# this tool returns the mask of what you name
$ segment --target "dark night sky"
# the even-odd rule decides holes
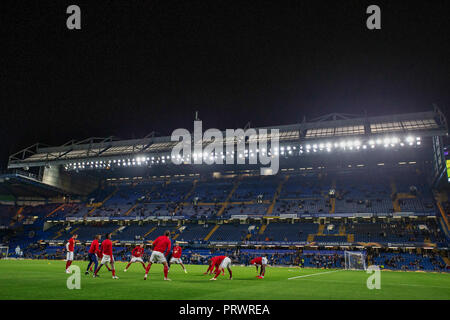
[[[221,1],[215,0],[193,1],[2,1],[0,5],[0,33],[1,37],[0,62],[0,140],[0,169],[5,169],[8,155],[38,141],[57,146],[69,140],[113,135],[123,138],[141,137],[154,130],[165,136],[180,127],[191,129],[194,111],[198,110],[205,127],[219,129],[242,127],[249,121],[255,126],[292,123],[334,112],[376,115],[431,110],[431,103],[437,103],[446,113],[450,104],[449,76],[450,61],[448,0],[436,1],[349,1]],[[371,31],[366,28],[366,7],[371,4],[379,4],[382,12],[382,30]],[[80,5],[82,12],[82,30],[71,31],[66,28],[66,7],[71,4]]]

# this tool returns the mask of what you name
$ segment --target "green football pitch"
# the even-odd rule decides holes
[[[133,264],[126,273],[122,271],[126,263],[117,263],[116,270],[120,279],[113,280],[110,273],[103,266],[98,279],[84,274],[87,262],[77,260],[73,264],[81,267],[81,289],[68,290],[66,282],[69,276],[64,271],[65,261],[29,260],[0,260],[0,299],[102,299],[209,300],[227,299],[231,300],[248,299],[266,300],[311,299],[443,299],[450,300],[450,274],[411,272],[399,272],[381,271],[381,288],[369,290],[366,284],[369,274],[362,271],[307,269],[280,267],[267,267],[265,279],[257,279],[254,267],[233,266],[233,280],[228,280],[228,272],[216,281],[208,281],[212,276],[202,275],[207,266],[187,265],[188,273],[184,273],[179,265],[172,265],[169,275],[172,281],[163,281],[162,265],[153,265],[147,281],[142,280],[144,272],[141,264]]]

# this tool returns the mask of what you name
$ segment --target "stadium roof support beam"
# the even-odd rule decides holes
[[[152,145],[154,140],[153,138],[154,138],[156,133],[154,131],[144,137],[145,138],[147,138],[152,139],[140,150],[141,152],[146,150]]]
[[[365,115],[361,115],[342,113],[330,113],[332,114],[325,115],[311,120],[311,122],[317,122],[328,121],[333,120],[331,121],[342,120],[347,120],[356,118],[360,118],[365,117]]]

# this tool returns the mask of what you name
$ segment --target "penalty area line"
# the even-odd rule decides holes
[[[336,270],[334,271],[324,272],[320,272],[311,274],[298,276],[289,278],[287,279],[290,280],[300,278],[302,278],[312,276],[318,275],[327,274],[343,271],[344,270]]]

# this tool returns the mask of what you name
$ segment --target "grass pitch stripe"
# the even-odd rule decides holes
[[[300,278],[308,277],[318,275],[333,273],[343,271],[341,270],[337,270],[333,271],[325,272],[321,272],[305,275],[299,276],[288,278],[288,280],[290,280]]]

